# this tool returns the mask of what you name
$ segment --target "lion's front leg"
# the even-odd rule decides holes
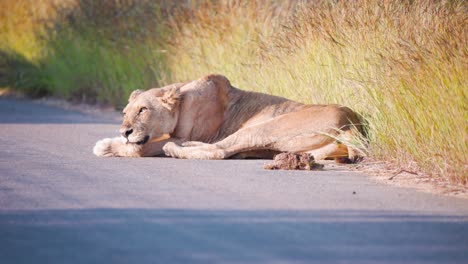
[[[187,159],[199,159],[203,160],[222,159],[226,158],[226,152],[222,149],[218,148],[215,144],[206,144],[206,143],[199,145],[201,146],[187,147],[180,146],[172,142],[170,142],[164,145],[163,149],[166,155],[176,158]]]
[[[137,157],[142,156],[142,146],[134,144],[125,144],[119,136],[114,138],[106,138],[101,140],[96,143],[93,149],[93,153],[97,156],[106,157]]]
[[[185,142],[182,146],[172,143],[168,143],[162,148],[167,156],[184,159],[223,159],[228,158],[238,153],[249,151],[264,150],[267,145],[271,142],[269,138],[258,136],[263,134],[262,130],[254,127],[255,128],[246,128],[242,129],[222,140],[216,143],[212,144],[200,142]]]

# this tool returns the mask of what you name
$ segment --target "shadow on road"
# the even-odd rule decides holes
[[[0,124],[118,124],[118,121],[114,120],[110,120],[80,113],[73,111],[69,111],[61,108],[43,105],[24,100],[19,100],[10,98],[0,97]]]
[[[4,263],[226,263],[271,263],[275,262],[314,263],[331,263],[352,261],[358,263],[466,263],[468,259],[468,221],[464,218],[453,216],[424,216],[405,213],[378,213],[367,211],[258,211],[228,210],[164,210],[142,209],[84,209],[73,210],[0,211],[0,260],[10,260]]]

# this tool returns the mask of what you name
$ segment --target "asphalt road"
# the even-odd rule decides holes
[[[428,194],[374,183],[365,176],[352,172],[332,170],[305,172],[301,171],[269,171],[261,169],[266,161],[258,160],[195,161],[166,158],[98,158],[91,153],[96,140],[117,135],[118,122],[28,102],[0,98],[0,263],[350,263],[468,263],[468,200]]]

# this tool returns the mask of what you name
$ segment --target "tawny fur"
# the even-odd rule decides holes
[[[130,97],[128,105],[124,109],[125,114],[121,129],[122,137],[101,140],[97,142],[93,152],[98,156],[148,156],[165,155],[178,158],[195,159],[222,159],[231,157],[246,158],[250,157],[267,158],[278,152],[309,153],[317,160],[332,158],[356,161],[360,156],[359,152],[351,146],[342,144],[360,132],[361,125],[357,116],[351,109],[338,105],[306,105],[280,97],[259,93],[244,91],[232,86],[226,77],[219,75],[209,75],[191,82],[174,84],[161,88],[155,88],[144,92],[137,90]],[[157,142],[151,140],[169,134],[170,138]]]

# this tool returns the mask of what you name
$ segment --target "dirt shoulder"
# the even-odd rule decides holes
[[[338,168],[351,170],[360,172],[368,176],[371,181],[398,187],[409,188],[419,191],[428,193],[452,196],[462,198],[468,199],[468,186],[464,186],[451,183],[447,180],[442,178],[436,178],[417,172],[410,171],[396,167],[391,163],[383,161],[366,160],[357,164],[348,165],[336,164],[329,164],[325,167],[332,168]]]

